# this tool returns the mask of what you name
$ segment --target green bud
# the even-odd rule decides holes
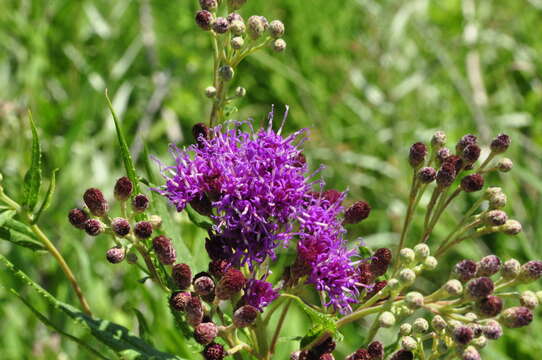
[[[244,45],[244,40],[242,37],[236,36],[231,39],[231,45],[233,49],[237,50],[241,49]]]
[[[216,95],[217,91],[215,87],[214,86],[210,86],[205,89],[205,96],[209,98],[214,98]]]
[[[391,312],[387,311],[384,311],[379,317],[378,322],[379,320],[379,325],[384,328],[388,328],[392,327],[395,323],[396,321],[395,317]]]
[[[229,28],[232,33],[237,36],[239,36],[245,33],[246,29],[246,27],[245,23],[241,20],[233,20],[231,23]]]
[[[443,289],[448,295],[453,296],[458,296],[462,295],[463,291],[463,287],[462,283],[458,280],[454,279],[447,281],[443,286]]]
[[[539,304],[539,300],[536,294],[532,291],[525,291],[521,294],[520,299],[520,301],[521,305],[531,309],[535,309]]]
[[[409,336],[404,336],[401,340],[401,346],[404,350],[411,351],[415,350],[417,347],[417,342],[413,337]]]
[[[501,158],[497,164],[497,168],[500,172],[504,172],[505,173],[510,171],[513,167],[513,163],[511,159],[507,158]]]
[[[237,87],[235,90],[235,95],[238,97],[244,97],[246,94],[246,89],[243,87]]]
[[[405,323],[401,325],[399,331],[400,331],[400,335],[405,336],[410,335],[412,331],[412,327],[409,323]]]
[[[413,323],[412,328],[414,333],[422,334],[427,332],[429,329],[429,324],[426,319],[422,318],[417,318]]]
[[[254,15],[249,18],[247,24],[247,31],[249,35],[252,39],[258,39],[266,30],[268,26],[267,20],[262,16]]]
[[[431,271],[435,269],[438,265],[438,261],[435,257],[431,256],[428,256],[425,260],[423,264],[423,268],[426,270]]]
[[[429,247],[425,244],[421,243],[423,244],[419,244],[414,247],[415,257],[416,260],[420,261],[420,262],[424,260],[430,255],[430,251]]]
[[[421,293],[417,292],[410,292],[406,294],[405,299],[405,304],[409,307],[413,309],[421,308],[424,304],[424,297]]]
[[[227,65],[226,65],[219,67],[219,76],[225,81],[230,81],[234,76],[234,71],[232,67]]]
[[[408,266],[412,264],[414,262],[415,258],[415,253],[412,249],[408,248],[404,248],[400,250],[399,256],[400,258],[402,263]]]
[[[434,316],[431,322],[431,324],[432,328],[436,331],[440,331],[446,329],[447,325],[447,324],[443,317],[439,315],[435,315],[437,316]]]
[[[386,287],[388,289],[391,291],[396,291],[400,289],[401,288],[401,284],[399,280],[395,278],[391,278],[393,279],[388,280]]]
[[[404,286],[408,286],[412,285],[415,281],[416,279],[416,275],[414,271],[410,269],[404,269],[400,271],[399,276],[398,278],[402,285]]]
[[[486,347],[488,341],[486,337],[482,335],[473,339],[471,342],[472,345],[479,349]]]
[[[285,41],[283,39],[279,38],[274,41],[272,45],[274,51],[275,50],[277,52],[282,52],[286,49],[287,45]]]
[[[504,262],[504,263],[501,269],[501,273],[502,277],[506,280],[512,280],[516,278],[519,274],[521,269],[521,265],[519,261],[515,259],[511,259]]]

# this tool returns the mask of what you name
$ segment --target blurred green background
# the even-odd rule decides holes
[[[464,133],[476,133],[486,145],[497,132],[508,132],[514,139],[508,155],[515,161],[515,169],[505,176],[493,175],[486,180],[489,185],[503,185],[510,200],[506,210],[523,223],[525,232],[517,237],[492,236],[460,246],[431,277],[416,286],[430,290],[447,278],[452,262],[462,257],[477,259],[488,253],[521,260],[542,257],[542,247],[539,237],[542,232],[542,163],[542,79],[541,0],[494,1],[458,0],[429,1],[425,0],[287,0],[265,1],[250,0],[241,12],[245,18],[255,13],[285,22],[288,50],[281,55],[264,50],[243,63],[234,82],[249,89],[234,118],[262,120],[273,103],[281,116],[285,104],[291,106],[287,130],[308,127],[312,134],[305,151],[313,167],[328,163],[325,176],[330,187],[350,190],[349,201],[364,197],[375,209],[369,219],[348,234],[352,241],[360,237],[372,248],[396,243],[409,188],[410,174],[405,156],[412,141],[428,141],[435,130],[445,130],[452,144]],[[140,275],[127,265],[110,266],[103,255],[111,245],[104,238],[92,239],[70,227],[65,217],[69,209],[79,204],[83,190],[94,185],[111,194],[114,180],[123,174],[113,123],[107,109],[104,92],[108,87],[136,158],[141,166],[143,141],[151,153],[168,162],[168,143],[190,144],[192,124],[207,120],[211,103],[201,95],[211,80],[210,38],[193,24],[197,0],[94,0],[0,0],[0,166],[7,192],[17,199],[21,191],[21,180],[29,164],[30,131],[25,113],[30,107],[40,130],[45,156],[45,174],[59,167],[56,198],[41,224],[75,270],[95,314],[120,323],[138,332],[133,307],[147,316],[157,348],[176,352],[183,343],[171,320],[163,298],[154,287],[137,283]],[[0,286],[0,359],[92,359],[91,355],[43,326],[6,288]],[[76,299],[56,263],[48,256],[0,242],[0,251],[61,300],[76,304]],[[485,359],[534,359],[542,350],[542,318],[528,328],[511,331],[483,351]],[[446,214],[433,239],[445,236],[474,197],[462,197]],[[364,322],[345,329],[345,342],[337,349],[338,359],[361,344]],[[33,295],[24,291],[30,301],[67,331],[85,337],[70,321],[50,310]],[[284,336],[300,336],[309,324],[302,313],[291,312]],[[190,242],[203,239],[179,216],[180,230]],[[284,342],[276,359],[284,359],[296,344]],[[421,213],[413,229],[413,239],[419,234]],[[10,286],[8,274],[0,274],[0,284]],[[382,338],[390,342],[391,333],[383,331]]]

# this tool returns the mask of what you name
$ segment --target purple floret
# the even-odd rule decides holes
[[[280,295],[273,289],[273,285],[267,281],[261,280],[250,279],[247,283],[245,288],[245,292],[244,299],[246,304],[254,307],[261,311],[278,297]]]

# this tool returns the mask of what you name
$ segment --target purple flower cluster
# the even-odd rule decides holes
[[[257,263],[261,263],[268,257],[275,259],[275,248],[280,245],[286,246],[294,237],[298,238],[298,256],[310,270],[308,274],[308,282],[315,285],[316,290],[327,292],[330,305],[347,312],[358,294],[355,282],[356,270],[351,261],[354,252],[347,250],[342,236],[345,231],[342,225],[343,210],[341,203],[345,194],[333,192],[316,193],[310,190],[316,182],[312,181],[300,146],[304,141],[305,129],[284,137],[280,135],[281,131],[273,132],[271,120],[267,129],[254,130],[251,122],[231,122],[232,128],[215,127],[209,130],[209,136],[200,135],[196,144],[183,150],[171,147],[177,164],[161,169],[167,183],[157,190],[181,211],[190,203],[198,212],[206,202],[211,206],[207,214],[212,218],[214,225],[206,246],[213,260],[226,260],[236,267],[247,263],[252,267]],[[260,308],[275,298],[272,288],[266,289],[266,282],[254,282],[248,287],[247,300],[254,302],[253,306]],[[324,181],[316,181],[322,187]]]
[[[250,279],[247,283],[245,290],[244,301],[247,305],[251,305],[261,311],[278,297],[280,295],[273,289],[273,285],[267,281],[261,280]]]

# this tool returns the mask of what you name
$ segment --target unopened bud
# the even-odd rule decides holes
[[[286,41],[281,38],[280,38],[273,41],[272,46],[273,50],[277,52],[282,52],[286,49],[287,45]]]
[[[162,218],[158,215],[151,215],[149,218],[149,222],[150,222],[154,230],[160,229],[162,224]]]
[[[513,163],[511,159],[507,158],[503,158],[499,160],[497,164],[497,169],[501,172],[505,173],[510,171],[513,167]]]
[[[91,189],[86,190],[83,197],[85,203],[88,208],[93,215],[100,217],[105,216],[107,212],[109,207],[107,202],[104,197],[102,192],[98,189],[94,188],[89,188]]]
[[[503,225],[502,226],[502,230],[505,234],[512,235],[516,235],[518,234],[522,231],[522,227],[521,223],[516,220],[509,220]]]
[[[235,294],[239,292],[244,286],[246,282],[246,278],[240,270],[233,268],[229,268],[219,282],[216,287],[216,296],[221,300],[226,300],[230,298]]]
[[[128,177],[122,177],[117,180],[117,181],[114,188],[114,198],[120,201],[124,201],[127,200],[130,196],[132,192],[133,189],[133,185],[131,181]]]
[[[521,266],[520,273],[518,279],[523,283],[530,283],[536,281],[542,277],[542,261],[538,260],[533,260],[526,263]]]
[[[234,20],[230,22],[230,31],[238,38],[242,40],[241,34],[242,35],[246,32],[246,27],[245,23],[241,20]]]
[[[109,262],[113,264],[115,264],[119,263],[123,261],[125,257],[125,252],[123,248],[121,247],[113,247],[106,252],[106,257]]]
[[[495,340],[499,339],[502,335],[503,334],[503,330],[501,326],[497,321],[493,320],[489,320],[483,328],[483,333],[485,337],[491,340]]]
[[[461,155],[462,159],[466,165],[471,165],[475,163],[478,159],[480,156],[481,151],[480,147],[476,144],[473,144],[466,146]]]
[[[227,19],[222,17],[218,17],[213,23],[212,26],[213,31],[218,34],[225,34],[229,29],[230,24],[229,23]]]
[[[371,359],[372,360],[382,360],[384,356],[384,349],[383,344],[379,341],[372,341],[367,348],[367,351]]]
[[[201,7],[203,10],[212,11],[216,10],[218,6],[218,4],[217,0],[200,0],[199,2]]]
[[[502,311],[503,307],[503,303],[502,299],[496,296],[491,295],[487,297],[480,300],[476,305],[476,309],[481,316],[488,317],[493,317],[498,315]]]
[[[186,314],[186,320],[188,324],[194,327],[198,325],[202,322],[204,314],[202,305],[201,300],[198,296],[192,295],[187,303],[185,308]]]
[[[232,67],[227,65],[223,65],[225,66],[221,66],[218,71],[220,78],[225,81],[231,81],[234,76],[234,71]]]
[[[407,323],[405,323],[401,325],[399,329],[400,335],[405,336],[410,335],[412,331],[412,327],[411,324]]]
[[[534,309],[539,305],[539,301],[537,295],[532,291],[525,291],[521,294],[520,299],[520,301],[521,305],[530,309]]]
[[[474,192],[478,191],[482,189],[484,185],[484,179],[482,175],[478,174],[470,174],[472,175],[465,176],[461,181],[461,189],[466,192]]]
[[[429,247],[425,244],[421,243],[422,244],[417,244],[414,248],[415,256],[416,260],[420,261],[420,262],[425,259],[430,255],[430,251]]]
[[[244,97],[246,94],[246,89],[244,87],[240,87],[240,86],[235,89],[235,95],[238,97]]]
[[[172,267],[171,275],[175,284],[178,288],[182,290],[186,289],[190,286],[192,279],[192,273],[190,268],[188,264],[180,263],[182,264],[177,264]]]
[[[176,259],[176,252],[174,247],[170,239],[163,235],[161,235],[154,238],[152,242],[153,249],[160,262],[165,265],[171,265],[175,263]]]
[[[134,212],[141,213],[145,211],[148,207],[149,203],[148,197],[143,194],[137,194],[133,199],[132,204],[132,208]]]
[[[358,201],[355,203],[345,211],[344,224],[355,224],[360,222],[368,217],[371,211],[371,208],[369,204],[363,201]]]
[[[467,347],[466,347],[461,356],[461,359],[464,360],[481,360],[481,357],[477,349],[473,346],[469,346]]]
[[[470,280],[468,283],[466,289],[468,295],[470,298],[479,300],[487,297],[493,292],[494,288],[494,283],[490,278],[486,277],[481,277]]]
[[[198,295],[202,296],[206,296],[209,295],[214,292],[215,286],[214,281],[208,276],[199,276],[198,278],[197,274],[194,278],[193,284],[194,288],[194,292]]]
[[[206,31],[209,31],[214,21],[214,17],[212,13],[206,10],[201,10],[197,12],[195,19],[197,25],[202,29]]]
[[[259,314],[259,310],[251,305],[244,305],[235,311],[233,317],[233,322],[236,328],[243,328],[251,325],[256,319]]]
[[[431,324],[432,328],[436,331],[440,331],[446,329],[448,324],[446,322],[442,316],[438,315],[435,315],[431,321]]]
[[[480,260],[477,265],[477,272],[476,276],[484,276],[488,277],[493,275],[500,271],[501,265],[501,260],[497,256],[493,255],[488,255]]]
[[[410,269],[404,269],[400,271],[398,278],[400,282],[401,282],[403,286],[409,286],[413,284],[416,279],[416,275],[414,271]]]
[[[221,344],[215,343],[211,343],[206,346],[203,351],[203,356],[205,360],[222,360],[227,356],[227,352]]]
[[[262,16],[254,15],[249,18],[247,24],[247,31],[251,38],[253,39],[257,39],[266,31],[268,27],[268,23],[266,18]]]
[[[423,263],[423,268],[426,270],[430,271],[435,270],[438,265],[438,261],[435,257],[431,256],[428,256]]]
[[[450,296],[457,296],[462,295],[463,291],[463,286],[462,284],[459,280],[454,279],[447,281],[443,286],[443,290]]]
[[[434,168],[430,167],[424,167],[419,170],[418,169],[417,177],[419,181],[423,184],[428,184],[434,181],[436,178],[437,171]]]
[[[140,239],[145,239],[149,238],[152,234],[153,229],[151,223],[146,221],[137,222],[134,228],[134,234]]]
[[[474,337],[474,334],[473,329],[467,326],[461,325],[453,329],[452,336],[455,342],[461,345],[466,345],[472,341]]]
[[[477,269],[477,265],[474,261],[470,260],[463,260],[458,263],[455,266],[453,270],[453,275],[457,278],[462,282],[465,282],[471,279],[475,276]]]
[[[392,313],[388,311],[383,311],[379,317],[378,322],[379,320],[379,325],[384,328],[389,328],[395,325],[395,321],[396,321],[395,317]]]
[[[533,314],[532,310],[526,307],[514,307],[507,309],[499,316],[499,320],[505,327],[512,328],[518,328],[523,327],[528,325],[532,322],[533,318]]]
[[[105,228],[105,225],[100,221],[96,219],[89,219],[85,224],[85,230],[88,235],[93,236],[97,236],[104,232]]]
[[[447,148],[442,148],[437,151],[437,156],[436,156],[438,164],[441,165],[445,162],[445,160],[451,156],[451,151]]]
[[[412,327],[413,332],[417,334],[421,334],[426,333],[429,329],[429,324],[427,320],[423,318],[418,318],[413,322]]]
[[[509,136],[505,134],[499,134],[491,143],[490,147],[492,152],[496,154],[504,153],[508,148],[510,146],[511,140]]]
[[[285,31],[285,27],[283,23],[279,20],[273,20],[269,25],[269,30],[268,28],[270,35],[274,38],[279,38],[283,36]]]
[[[414,354],[410,351],[402,349],[393,354],[390,360],[413,360],[414,358]]]
[[[130,223],[126,219],[122,218],[114,218],[111,223],[111,227],[116,236],[123,237],[127,235],[128,235],[131,229]]]
[[[248,0],[229,0],[227,1],[228,7],[229,9],[236,10],[240,9],[246,2]]]
[[[515,259],[510,259],[504,263],[502,267],[501,272],[502,277],[506,280],[512,280],[516,278],[519,274],[521,269],[521,264]]]
[[[472,346],[476,347],[477,349],[481,349],[487,346],[488,340],[485,336],[482,335],[477,337],[471,341]],[[483,328],[482,326],[481,328]],[[480,359],[479,357],[478,359]]]
[[[213,98],[215,97],[217,93],[217,89],[213,86],[208,86],[205,90],[205,96],[208,98]]]
[[[409,307],[413,309],[417,309],[423,306],[424,304],[424,297],[421,293],[417,292],[410,292],[406,294],[405,299],[405,304]]]
[[[170,295],[169,302],[170,306],[173,310],[180,311],[185,311],[187,305],[191,298],[191,294],[187,292],[184,292],[179,291],[172,293],[171,297]]]
[[[197,342],[203,345],[206,345],[212,342],[218,335],[218,328],[214,323],[210,322],[203,322],[196,326],[194,333],[194,337]]]
[[[461,153],[468,145],[476,144],[477,142],[477,138],[476,136],[471,134],[467,134],[462,137],[459,141],[456,146],[456,149],[457,153]]]
[[[79,229],[85,229],[86,223],[89,219],[88,215],[84,210],[79,208],[76,208],[69,211],[68,218],[69,222],[75,227]]]
[[[244,40],[242,37],[238,36],[234,37],[233,37],[231,41],[231,45],[233,49],[237,50],[241,49],[244,45]]]
[[[425,144],[420,142],[419,142],[412,145],[409,152],[409,162],[412,167],[417,168],[422,165],[425,160],[425,158],[427,154],[427,148]]]
[[[485,223],[490,226],[500,226],[505,224],[508,219],[508,215],[503,211],[501,210],[490,210],[485,214],[483,218]]]
[[[406,350],[412,351],[416,349],[418,345],[417,341],[412,337],[410,336],[404,336],[401,340],[401,347]]]
[[[446,188],[450,186],[454,181],[456,177],[456,172],[455,165],[451,163],[445,161],[440,168],[437,173],[436,178],[437,185],[441,188]]]
[[[404,248],[400,250],[399,256],[400,258],[402,263],[408,266],[409,265],[411,265],[415,260],[416,255],[415,254],[414,250],[413,250],[409,248]]]
[[[431,146],[435,149],[439,149],[443,147],[446,144],[447,138],[446,134],[442,131],[436,131],[432,137],[431,142]]]

